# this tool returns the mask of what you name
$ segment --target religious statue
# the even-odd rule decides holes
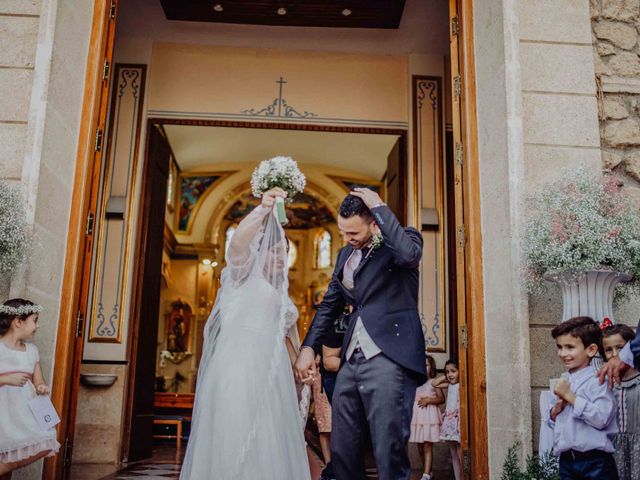
[[[161,352],[161,367],[166,358],[177,365],[193,354],[189,350],[190,327],[192,312],[191,307],[180,299],[171,304],[171,310],[167,316],[166,329],[166,349]]]

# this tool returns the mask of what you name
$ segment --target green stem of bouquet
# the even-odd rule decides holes
[[[278,220],[282,225],[286,225],[288,222],[288,217],[287,219],[285,208],[284,201],[282,198],[278,197],[276,200],[276,209]]]

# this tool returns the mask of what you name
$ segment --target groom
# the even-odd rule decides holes
[[[331,282],[305,339],[295,366],[297,379],[307,382],[316,375],[314,357],[320,353],[324,339],[347,304],[353,307],[351,320],[342,345],[341,362],[333,396],[331,448],[333,469],[338,480],[361,480],[366,478],[363,454],[365,435],[370,432],[379,478],[383,480],[410,480],[410,465],[406,450],[417,385],[426,381],[424,339],[417,309],[419,278],[418,268],[422,255],[422,236],[416,229],[402,227],[390,209],[374,191],[357,187],[342,203],[339,212],[338,225],[347,246],[340,250]]]

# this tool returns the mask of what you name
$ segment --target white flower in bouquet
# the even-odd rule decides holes
[[[287,194],[287,201],[291,202],[295,196],[303,191],[306,185],[306,179],[293,158],[285,156],[277,156],[270,159],[262,161],[252,174],[251,186],[253,195],[259,198],[267,191],[273,188],[278,187],[284,190]]]
[[[543,275],[549,271],[575,272],[576,277],[582,272],[590,270],[612,270],[633,275],[635,280],[616,289],[616,299],[621,300],[640,290],[640,214],[628,195],[621,191],[622,182],[610,173],[599,179],[585,171],[580,171],[562,180],[546,186],[529,200],[530,217],[526,223],[524,240],[525,282],[529,291],[539,292],[543,284]]]
[[[16,269],[27,257],[30,247],[31,240],[25,217],[26,217],[25,206],[20,187],[12,185],[3,181],[0,184],[0,274],[12,274]]]

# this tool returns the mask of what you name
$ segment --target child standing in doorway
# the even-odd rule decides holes
[[[417,443],[422,445],[424,472],[421,480],[431,480],[432,476],[433,444],[440,441],[440,433],[441,417],[438,405],[443,404],[445,399],[443,392],[438,388],[433,387],[432,382],[436,375],[436,367],[434,358],[430,355],[426,355],[426,369],[429,380],[417,389],[416,394],[411,425],[411,433],[409,441],[413,443]]]
[[[462,457],[460,439],[460,408],[459,369],[457,361],[451,359],[445,363],[445,375],[433,381],[434,388],[445,388],[448,390],[446,403],[446,407],[440,431],[440,439],[448,442],[450,450],[455,479],[460,480],[461,474]]]
[[[562,480],[578,478],[584,479],[615,480],[619,479],[613,455],[614,450],[613,439],[618,431],[616,420],[616,406],[615,397],[606,384],[601,385],[596,375],[596,368],[590,363],[598,352],[601,339],[600,328],[594,320],[588,317],[575,317],[561,323],[552,330],[552,336],[555,340],[558,354],[568,371],[555,385],[554,392],[556,396],[550,409],[550,418],[549,423],[554,432],[553,451],[559,458],[560,476]]]
[[[11,479],[11,471],[34,462],[40,458],[56,453],[60,446],[55,437],[55,428],[45,431],[41,430],[28,402],[38,395],[48,395],[49,389],[45,383],[39,361],[39,355],[37,347],[27,341],[32,339],[38,328],[38,317],[41,307],[28,300],[12,299],[0,305],[0,412],[0,480]]]
[[[616,397],[618,409],[618,420],[619,432],[614,439],[615,452],[614,456],[620,480],[640,480],[640,373],[631,367],[621,380],[620,384],[615,386],[614,393]],[[602,331],[602,347],[601,354],[607,360],[617,356],[627,343],[635,338],[635,333],[629,326],[621,324],[614,325],[609,322]]]

